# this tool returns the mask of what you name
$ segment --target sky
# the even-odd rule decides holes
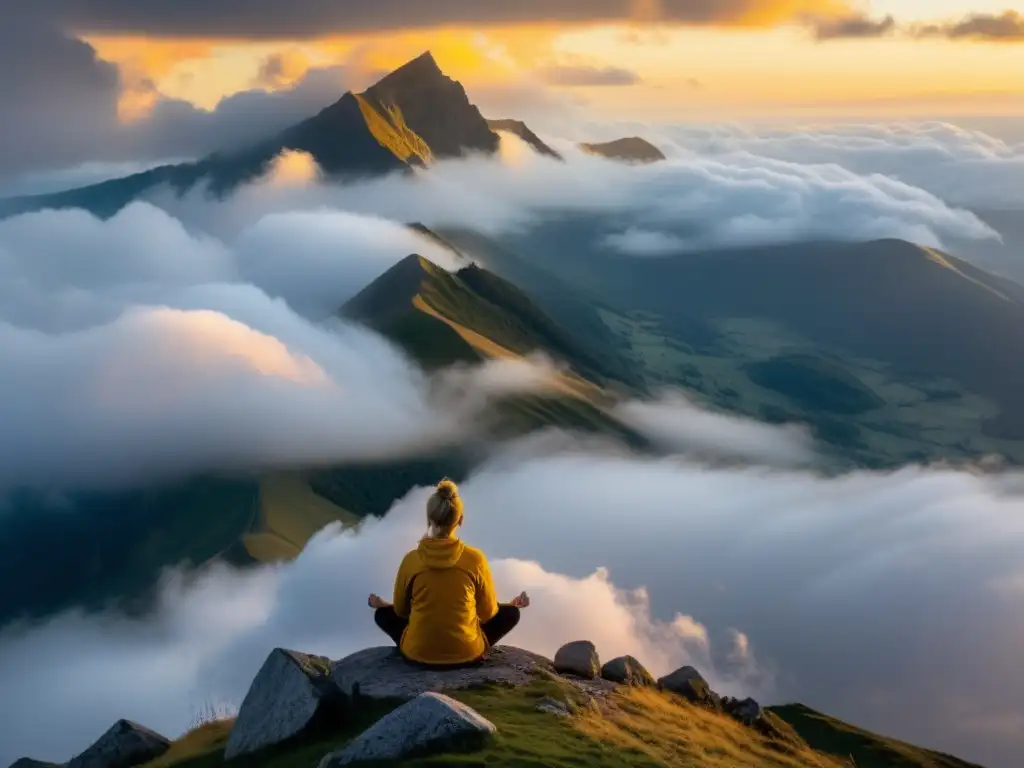
[[[267,82],[278,88],[294,82],[309,68],[357,58],[370,70],[391,68],[429,46],[445,69],[458,79],[483,86],[536,77],[557,90],[585,100],[599,113],[629,111],[644,118],[684,118],[709,109],[721,115],[867,110],[873,112],[950,110],[956,113],[980,110],[1024,112],[1024,58],[1016,44],[1005,39],[950,39],[943,34],[921,39],[883,26],[890,14],[898,25],[956,24],[973,13],[998,17],[1015,9],[1004,0],[877,0],[845,10],[842,3],[785,1],[751,5],[751,11],[724,14],[716,24],[658,21],[638,10],[624,17],[551,22],[540,9],[534,19],[481,25],[452,22],[438,12],[438,23],[409,28],[382,25],[346,34],[344,19],[337,19],[337,32],[308,37],[263,31],[270,39],[252,39],[255,33],[241,28],[234,35],[222,25],[209,37],[199,23],[187,35],[171,33],[154,45],[155,26],[148,31],[113,34],[88,30],[84,36],[102,56],[153,81],[159,92],[211,109],[224,96],[253,86],[269,57],[279,56],[284,63]],[[804,13],[820,13],[822,19],[860,16],[881,23],[877,36],[863,33],[820,41],[801,19]],[[145,109],[146,97],[129,93],[122,100],[125,115]],[[706,1],[698,4],[712,8],[746,3]],[[1017,21],[1017,44],[1024,40],[1024,22]],[[659,4],[636,2],[637,8]]]
[[[123,0],[44,0],[7,9],[0,35],[0,102],[4,107],[4,130],[0,135],[0,191],[14,177],[95,163],[152,162],[192,158],[269,135],[335,101],[346,90],[359,90],[428,49],[448,75],[460,81],[487,117],[527,119],[535,130],[554,132],[566,124],[624,119],[660,123],[820,120],[952,120],[988,131],[1019,128],[1024,116],[1024,18],[1017,0],[568,0],[486,4],[465,0],[332,3],[328,0],[187,2],[162,0],[141,5]]]

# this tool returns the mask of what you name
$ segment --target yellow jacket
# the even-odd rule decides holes
[[[456,537],[441,539],[426,538],[404,557],[396,578],[394,590],[394,608],[397,615],[410,620],[400,643],[402,653],[411,660],[429,664],[459,664],[473,661],[483,654],[487,646],[480,624],[496,616],[498,607],[492,578],[486,558],[480,550],[466,545]]]

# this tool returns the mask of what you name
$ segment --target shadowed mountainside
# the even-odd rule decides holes
[[[1024,345],[1024,288],[939,251],[896,240],[864,242],[808,242],[680,253],[659,258],[637,258],[616,252],[605,244],[606,235],[622,225],[605,217],[580,216],[545,222],[529,231],[492,239],[471,231],[442,230],[440,236],[471,258],[525,289],[564,327],[591,341],[608,332],[649,391],[680,385],[713,405],[768,421],[811,423],[817,436],[855,466],[891,466],[911,461],[945,459],[975,460],[991,453],[1024,462],[1024,406],[1016,394],[1024,388],[1024,362],[1010,351]]]

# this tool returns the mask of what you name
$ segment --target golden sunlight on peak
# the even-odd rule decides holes
[[[263,184],[275,187],[301,187],[317,180],[320,173],[320,168],[313,156],[307,152],[296,150],[283,150],[274,160],[262,180]]]

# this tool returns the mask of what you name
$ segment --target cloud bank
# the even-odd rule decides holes
[[[976,207],[1010,208],[1024,206],[1024,144],[1003,141],[980,131],[965,129],[949,123],[918,123],[825,125],[781,128],[768,126],[630,126],[635,130],[647,130],[662,138],[668,150],[674,147],[677,156],[697,155],[729,163],[773,160],[810,166],[834,164],[852,173],[868,177],[879,174],[925,190],[953,205]],[[607,133],[614,134],[630,127],[619,125],[606,128]]]
[[[431,226],[461,226],[495,235],[527,229],[545,217],[568,213],[598,214],[626,224],[607,244],[627,252],[648,255],[677,251],[812,239],[861,240],[896,237],[940,248],[951,238],[970,240],[998,239],[998,234],[972,213],[949,206],[932,193],[880,174],[859,174],[832,163],[812,164],[739,152],[719,154],[678,153],[667,161],[643,166],[627,165],[588,155],[563,139],[550,142],[566,159],[566,163],[535,155],[518,137],[504,135],[502,145],[517,145],[522,151],[500,153],[517,161],[475,157],[442,162],[415,176],[393,176],[335,186],[309,186],[268,192],[247,188],[222,205],[194,195],[180,201],[166,195],[154,201],[185,222],[201,222],[203,218],[236,223],[282,210],[306,210],[329,207],[401,221],[419,221]]]
[[[813,436],[807,428],[796,425],[774,425],[762,423],[732,414],[715,412],[701,408],[681,392],[666,392],[659,399],[647,401],[629,401],[621,404],[614,410],[615,416],[667,451],[710,459],[737,460],[770,466],[798,466],[814,464],[816,460]]]
[[[501,594],[529,591],[534,602],[510,641],[549,654],[562,642],[589,636],[604,658],[632,652],[661,674],[686,661],[702,667],[726,692],[753,692],[766,701],[799,700],[859,724],[956,753],[998,768],[1009,768],[1022,747],[1021,728],[1009,713],[1024,711],[1018,659],[1024,603],[1019,553],[1024,542],[1024,478],[914,467],[888,474],[862,472],[829,479],[803,471],[716,467],[678,458],[657,461],[580,448],[547,453],[539,440],[494,459],[462,486],[468,512],[464,537],[488,551]],[[131,717],[173,734],[187,727],[190,713],[208,701],[237,703],[268,651],[278,645],[336,657],[381,641],[364,604],[367,592],[387,592],[399,558],[422,533],[426,490],[416,490],[385,517],[348,533],[326,528],[293,564],[238,574],[218,569],[191,581],[171,578],[160,613],[146,621],[67,615],[35,628],[9,628],[0,635],[0,717],[9,727],[0,760],[27,754],[58,761],[84,746],[118,716]],[[65,722],[59,735],[41,723]]]
[[[106,222],[76,210],[42,212],[0,221],[0,353],[7,362],[0,374],[0,416],[8,426],[0,440],[0,487],[24,483],[63,487],[88,487],[141,482],[203,470],[313,464],[400,455],[472,436],[476,417],[498,396],[544,389],[557,372],[547,360],[500,362],[428,376],[381,336],[333,317],[346,300],[407,254],[417,252],[454,267],[452,255],[402,225],[339,211],[280,213],[260,218],[231,244],[190,230],[158,208],[137,202]]]

